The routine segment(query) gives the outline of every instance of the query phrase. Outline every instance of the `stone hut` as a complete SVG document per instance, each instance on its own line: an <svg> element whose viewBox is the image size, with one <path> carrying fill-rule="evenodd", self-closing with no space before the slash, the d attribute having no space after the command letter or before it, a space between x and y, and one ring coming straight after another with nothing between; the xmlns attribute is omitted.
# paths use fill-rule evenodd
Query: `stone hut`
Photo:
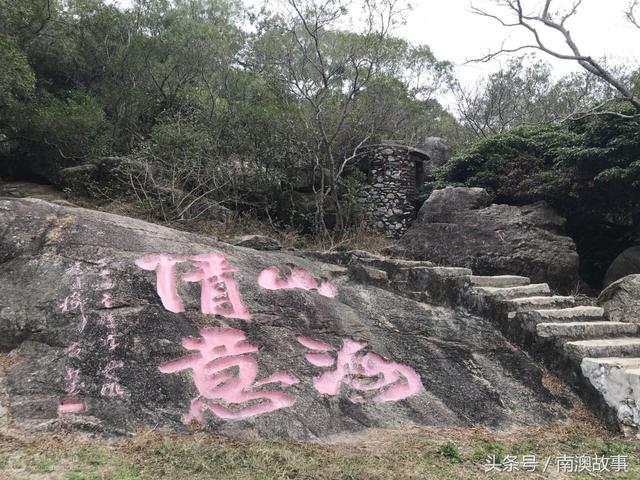
<svg viewBox="0 0 640 480"><path fill-rule="evenodd" d="M427 175L431 168L429 155L423 150L407 146L391 144L365 146L361 149L357 163L358 168L367 175L366 185L360 193L359 201L365 213L376 227L389 236L398 237L406 231L415 218L417 195L427 179Z"/></svg>

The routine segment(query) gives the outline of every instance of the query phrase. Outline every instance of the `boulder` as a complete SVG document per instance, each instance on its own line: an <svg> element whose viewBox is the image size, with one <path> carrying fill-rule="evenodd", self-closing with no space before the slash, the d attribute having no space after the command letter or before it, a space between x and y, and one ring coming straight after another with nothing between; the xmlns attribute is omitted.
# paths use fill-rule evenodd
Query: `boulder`
<svg viewBox="0 0 640 480"><path fill-rule="evenodd" d="M385 289L358 283L340 267L285 252L260 252L219 242L210 238L107 213L62 206L35 199L0 199L0 423L32 431L74 429L120 435L150 427L186 433L193 429L246 439L281 437L310 441L359 432L369 428L432 425L456 427L477 426L506 429L566 418L576 404L573 395L561 389L544 387L547 373L522 352L512 347L489 320L430 304L416 302Z"/></svg>
<svg viewBox="0 0 640 480"><path fill-rule="evenodd" d="M472 268L475 275L520 275L530 277L534 283L548 283L557 290L565 292L573 290L579 284L578 265L579 260L574 242L563 233L564 219L543 202L522 206L490 204L490 197L484 189L476 188L449 187L433 192L420 210L417 218L394 250L394 254L401 254L409 258L431 261L440 265Z"/></svg>
<svg viewBox="0 0 640 480"><path fill-rule="evenodd" d="M135 177L144 175L145 167L142 163L126 157L99 157L82 164L61 169L57 183L58 187L76 195L105 198L105 196L112 197L132 195L131 176Z"/></svg>
<svg viewBox="0 0 640 480"><path fill-rule="evenodd" d="M626 276L612 283L602 292L598 298L598 304L603 307L607 316L611 321L618 322L640 323L640 274Z"/></svg>
<svg viewBox="0 0 640 480"><path fill-rule="evenodd" d="M251 248L255 250L267 251L280 250L282 247L278 241L270 237L262 235L244 235L246 236L237 237L230 242L234 245L242 247Z"/></svg>
<svg viewBox="0 0 640 480"><path fill-rule="evenodd" d="M452 149L447 140L440 137L427 137L422 144L416 146L430 157L428 164L430 169L440 166L448 162L452 155Z"/></svg>
<svg viewBox="0 0 640 480"><path fill-rule="evenodd" d="M615 259L607 271L605 276L604 283L605 287L620 279L628 275L636 274L640 274L640 245L638 245L627 249Z"/></svg>

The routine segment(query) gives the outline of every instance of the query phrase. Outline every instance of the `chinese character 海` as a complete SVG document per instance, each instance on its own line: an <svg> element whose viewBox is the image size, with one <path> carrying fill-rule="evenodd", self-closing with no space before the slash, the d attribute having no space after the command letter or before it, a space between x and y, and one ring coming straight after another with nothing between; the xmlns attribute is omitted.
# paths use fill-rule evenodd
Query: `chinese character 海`
<svg viewBox="0 0 640 480"><path fill-rule="evenodd" d="M312 364L319 367L337 366L334 370L324 372L313 380L314 386L320 394L337 395L342 384L346 384L352 389L362 393L350 394L349 399L355 403L361 403L369 399L374 402L398 401L419 393L424 389L420 377L412 368L387 359L373 352L361 353L367 345L348 338L343 339L342 348L337 352L336 359L330 352L336 350L326 343L304 337L297 337L298 343L313 351L305 353L305 358ZM375 392L370 397L365 396L365 392Z"/></svg>

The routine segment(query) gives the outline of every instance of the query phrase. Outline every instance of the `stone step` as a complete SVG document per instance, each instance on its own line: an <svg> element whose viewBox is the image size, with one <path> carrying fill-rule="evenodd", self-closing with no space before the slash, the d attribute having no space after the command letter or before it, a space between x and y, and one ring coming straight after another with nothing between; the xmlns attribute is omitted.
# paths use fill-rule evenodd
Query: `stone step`
<svg viewBox="0 0 640 480"><path fill-rule="evenodd" d="M592 370L599 369L603 370L607 369L616 368L625 370L630 369L636 369L640 368L640 357L603 357L599 358L585 357L582 361L583 366L587 367Z"/></svg>
<svg viewBox="0 0 640 480"><path fill-rule="evenodd" d="M547 338L558 337L577 340L598 339L620 337L632 337L636 335L640 335L640 325L620 322L598 321L590 322L571 322L549 323L538 323L536 327L536 332L540 337Z"/></svg>
<svg viewBox="0 0 640 480"><path fill-rule="evenodd" d="M530 279L527 277L510 275L488 276L477 276L473 275L469 277L471 285L479 287L500 287L498 288L524 286L530 284Z"/></svg>
<svg viewBox="0 0 640 480"><path fill-rule="evenodd" d="M541 296L552 295L548 284L544 283L545 284L535 284L512 287L472 287L472 293L497 297L504 299L512 299L536 296Z"/></svg>
<svg viewBox="0 0 640 480"><path fill-rule="evenodd" d="M622 337L624 338L604 339L596 339L567 342L564 346L565 351L575 359L580 360L586 357L591 357L596 358L603 357L640 357L640 338L636 337Z"/></svg>
<svg viewBox="0 0 640 480"><path fill-rule="evenodd" d="M414 291L424 291L433 287L434 284L439 284L444 281L451 281L456 282L460 279L469 277L472 273L471 269L454 267L417 267L408 269L408 274L406 279L408 283L408 288Z"/></svg>
<svg viewBox="0 0 640 480"><path fill-rule="evenodd" d="M561 309L575 306L575 298L571 296L534 296L508 300L508 306L510 310L517 312L545 309Z"/></svg>
<svg viewBox="0 0 640 480"><path fill-rule="evenodd" d="M457 267L417 267L420 268L426 268L432 273L444 277L453 277L472 276L472 270L467 268Z"/></svg>
<svg viewBox="0 0 640 480"><path fill-rule="evenodd" d="M600 307L584 306L578 306L569 308L555 309L540 309L524 311L512 312L508 315L513 321L518 322L526 329L530 331L534 331L537 324L542 323L582 322L606 321L604 314L604 309Z"/></svg>
<svg viewBox="0 0 640 480"><path fill-rule="evenodd" d="M515 316L520 320L524 322L536 324L541 323L578 322L605 321L604 313L604 309L600 307L584 306L578 306L569 308L555 309L540 309L518 312Z"/></svg>
<svg viewBox="0 0 640 480"><path fill-rule="evenodd" d="M619 421L624 424L631 425L640 423L638 408L634 406L640 396L640 358L636 357L625 358L617 357L594 358L584 357L581 363L581 370L584 377L601 393L607 404L615 410Z"/></svg>

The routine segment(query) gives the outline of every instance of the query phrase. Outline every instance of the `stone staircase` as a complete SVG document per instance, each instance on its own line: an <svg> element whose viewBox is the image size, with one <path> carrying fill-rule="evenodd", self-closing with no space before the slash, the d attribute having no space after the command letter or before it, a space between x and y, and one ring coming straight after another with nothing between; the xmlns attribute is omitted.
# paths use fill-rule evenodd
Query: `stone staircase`
<svg viewBox="0 0 640 480"><path fill-rule="evenodd" d="M554 296L547 284L531 284L528 278L509 276L483 277L470 275L460 278L460 286L463 290L462 304L474 312L488 317L497 323L505 335L516 342L574 387L601 416L612 426L616 426L627 433L637 433L640 422L640 410L636 403L640 401L640 324L609 321L601 307L590 305L580 305L574 296Z"/></svg>
<svg viewBox="0 0 640 480"><path fill-rule="evenodd" d="M391 290L416 300L460 308L489 319L498 326L505 336L525 350L572 386L606 423L627 433L638 434L640 423L640 324L608 321L603 308L592 305L592 301L568 296L554 295L547 284L532 284L527 277L507 275L493 276L475 276L470 269L438 267L425 262L387 259L382 257L341 254L341 264L346 266L355 280Z"/></svg>

